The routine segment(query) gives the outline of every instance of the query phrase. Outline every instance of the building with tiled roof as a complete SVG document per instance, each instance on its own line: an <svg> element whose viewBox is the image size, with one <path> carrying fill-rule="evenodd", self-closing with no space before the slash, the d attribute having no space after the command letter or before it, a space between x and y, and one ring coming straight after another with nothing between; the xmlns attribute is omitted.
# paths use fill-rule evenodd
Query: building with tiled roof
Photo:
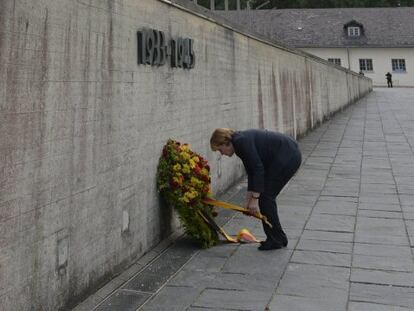
<svg viewBox="0 0 414 311"><path fill-rule="evenodd" d="M353 8L258 10L218 11L216 13L235 23L241 23L252 32L261 34L272 40L294 48L297 48L357 72L360 72L373 79L374 85L386 85L385 73L390 72L393 76L394 86L414 86L414 7L405 7L403 8Z"/></svg>

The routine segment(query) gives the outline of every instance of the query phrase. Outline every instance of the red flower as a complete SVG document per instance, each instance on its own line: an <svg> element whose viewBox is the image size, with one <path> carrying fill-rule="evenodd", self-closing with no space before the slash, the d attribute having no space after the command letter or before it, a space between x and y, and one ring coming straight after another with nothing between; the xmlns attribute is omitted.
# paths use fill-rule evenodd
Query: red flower
<svg viewBox="0 0 414 311"><path fill-rule="evenodd" d="M202 177L201 175L201 179L206 182L209 182L210 180L210 179L207 175L203 175Z"/></svg>
<svg viewBox="0 0 414 311"><path fill-rule="evenodd" d="M171 188L176 189L180 187L180 185L172 179L170 179L169 183Z"/></svg>
<svg viewBox="0 0 414 311"><path fill-rule="evenodd" d="M193 170L197 175L200 175L201 171L201 169L198 165L196 166L195 167Z"/></svg>

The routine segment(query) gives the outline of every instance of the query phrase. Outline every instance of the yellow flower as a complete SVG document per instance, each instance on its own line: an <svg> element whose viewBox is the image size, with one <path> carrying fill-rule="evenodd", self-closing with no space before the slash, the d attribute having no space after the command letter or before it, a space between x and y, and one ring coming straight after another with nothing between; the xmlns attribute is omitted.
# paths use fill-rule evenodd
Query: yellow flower
<svg viewBox="0 0 414 311"><path fill-rule="evenodd" d="M179 200L183 202L184 202L188 203L199 195L199 194L194 188L190 187L190 189L186 192L184 194Z"/></svg>
<svg viewBox="0 0 414 311"><path fill-rule="evenodd" d="M201 183L200 182L197 178L193 177L192 176L190 182L192 186L197 186Z"/></svg>
<svg viewBox="0 0 414 311"><path fill-rule="evenodd" d="M189 165L185 164L183 166L182 172L188 174L190 173L190 169Z"/></svg>
<svg viewBox="0 0 414 311"><path fill-rule="evenodd" d="M178 177L173 177L173 181L177 183L177 184L181 186L183 182L183 179Z"/></svg>
<svg viewBox="0 0 414 311"><path fill-rule="evenodd" d="M196 196L197 198L198 192L196 191L190 191L186 193L185 196L189 199L194 199Z"/></svg>
<svg viewBox="0 0 414 311"><path fill-rule="evenodd" d="M196 156L195 156L191 159L195 162L197 163L201 160Z"/></svg>
<svg viewBox="0 0 414 311"><path fill-rule="evenodd" d="M207 176L208 174L208 170L206 168L202 168L200 172L201 174Z"/></svg>
<svg viewBox="0 0 414 311"><path fill-rule="evenodd" d="M186 202L184 203L189 203L189 199L185 196L181 198L178 199L181 201Z"/></svg>
<svg viewBox="0 0 414 311"><path fill-rule="evenodd" d="M181 169L181 165L177 163L177 164L174 165L173 168L174 171L179 171Z"/></svg>
<svg viewBox="0 0 414 311"><path fill-rule="evenodd" d="M185 152L180 152L180 156L185 160L189 160L191 158L189 154Z"/></svg>
<svg viewBox="0 0 414 311"><path fill-rule="evenodd" d="M196 162L192 159L189 160L190 166L191 168L195 168L196 166Z"/></svg>

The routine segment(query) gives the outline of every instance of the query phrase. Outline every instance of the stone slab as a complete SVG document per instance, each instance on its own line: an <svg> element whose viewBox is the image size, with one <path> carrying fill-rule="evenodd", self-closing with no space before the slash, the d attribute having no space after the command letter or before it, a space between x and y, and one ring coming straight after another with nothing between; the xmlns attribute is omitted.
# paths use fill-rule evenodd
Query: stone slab
<svg viewBox="0 0 414 311"><path fill-rule="evenodd" d="M188 287L201 288L205 288L209 286L217 277L218 273L202 271L180 270L168 283L169 285L174 286Z"/></svg>
<svg viewBox="0 0 414 311"><path fill-rule="evenodd" d="M282 226L284 228L294 229L298 229L302 230L303 229L308 218L309 217L310 209L309 207L304 209L300 208L288 208L282 205L279 212L279 216L281 220Z"/></svg>
<svg viewBox="0 0 414 311"><path fill-rule="evenodd" d="M358 217L355 233L355 241L358 242L376 243L387 244L408 244L408 239L405 227L403 220L397 219L371 218L372 217Z"/></svg>
<svg viewBox="0 0 414 311"><path fill-rule="evenodd" d="M359 197L359 202L363 203L378 204L398 204L400 203L399 198L399 196L394 194L383 195L377 194L361 194Z"/></svg>
<svg viewBox="0 0 414 311"><path fill-rule="evenodd" d="M350 300L362 302L374 303L378 305L380 304L410 308L414 308L414 287L404 287L384 285L371 284L357 283L352 282L350 288Z"/></svg>
<svg viewBox="0 0 414 311"><path fill-rule="evenodd" d="M165 286L158 293L141 308L141 310L146 311L179 311L186 310L196 299L200 294L202 290L198 288L190 287Z"/></svg>
<svg viewBox="0 0 414 311"><path fill-rule="evenodd" d="M204 249L200 250L200 256L205 255L203 256L210 257L224 257L229 258L232 254L239 246L238 244L235 244L224 242L213 247L206 249Z"/></svg>
<svg viewBox="0 0 414 311"><path fill-rule="evenodd" d="M263 291L240 291L216 289L211 289L209 288L204 290L194 303L191 305L195 307L214 308L224 310L228 309L233 310L260 311L264 310L272 295L272 294L261 292Z"/></svg>
<svg viewBox="0 0 414 311"><path fill-rule="evenodd" d="M273 298L269 304L269 310L277 310L284 311L282 310L291 311L320 311L324 310L335 311L346 311L346 301L339 302L334 300L327 300L319 298L313 298L293 296L286 295L282 295L277 294Z"/></svg>
<svg viewBox="0 0 414 311"><path fill-rule="evenodd" d="M369 203L360 202L358 205L358 209L360 210L363 209L381 211L386 211L397 212L401 212L401 207L399 204L395 204Z"/></svg>
<svg viewBox="0 0 414 311"><path fill-rule="evenodd" d="M359 209L358 212L358 216L365 217L375 218L379 218L392 219L392 218L397 219L402 219L403 217L403 213L400 211L389 211L373 210Z"/></svg>
<svg viewBox="0 0 414 311"><path fill-rule="evenodd" d="M412 311L413 309L414 308L409 308L397 306L387 305L383 305L375 303L356 302L352 301L349 304L348 311Z"/></svg>
<svg viewBox="0 0 414 311"><path fill-rule="evenodd" d="M320 230L338 232L354 232L355 216L337 215L333 215L317 214L313 213L307 224L305 229L310 230Z"/></svg>
<svg viewBox="0 0 414 311"><path fill-rule="evenodd" d="M374 234L363 234L358 232L356 233L355 234L355 242L362 243L375 243L385 245L409 245L409 241L407 237L399 236L378 236Z"/></svg>
<svg viewBox="0 0 414 311"><path fill-rule="evenodd" d="M399 197L399 198L401 205L409 206L413 206L414 208L414 196L412 193L408 195L404 194L400 194Z"/></svg>
<svg viewBox="0 0 414 311"><path fill-rule="evenodd" d="M395 185L389 184L384 184L379 187L377 184L361 184L361 194L365 195L366 194L397 194L397 189Z"/></svg>
<svg viewBox="0 0 414 311"><path fill-rule="evenodd" d="M239 290L240 291L245 290L260 291L264 292L273 293L279 280L279 276L271 275L266 273L266 267L262 267L265 273L252 274L248 273L244 274L238 273L230 273L224 272L215 275L217 276L209 283L208 287L212 288L223 289Z"/></svg>
<svg viewBox="0 0 414 311"><path fill-rule="evenodd" d="M414 247L414 220L406 220L405 222L407 229L409 237L410 243L411 246Z"/></svg>
<svg viewBox="0 0 414 311"><path fill-rule="evenodd" d="M354 254L352 262L352 266L355 268L371 269L391 271L399 271L414 272L414 262L411 256L407 257L391 256L386 257L382 256L356 255Z"/></svg>
<svg viewBox="0 0 414 311"><path fill-rule="evenodd" d="M400 272L394 271L372 270L362 269L356 268L352 268L350 280L353 282L366 283L401 286L414 287L414 272Z"/></svg>
<svg viewBox="0 0 414 311"><path fill-rule="evenodd" d="M351 254L352 252L352 243L346 242L323 241L323 242L316 240L312 240L304 239L302 238L299 242L296 248L296 249L300 250L321 251L336 253L340 253Z"/></svg>
<svg viewBox="0 0 414 311"><path fill-rule="evenodd" d="M222 270L223 267L228 259L227 257L222 257L208 256L207 257L205 253L198 253L198 254L191 258L191 260L184 265L183 270L198 271L214 272L218 272Z"/></svg>
<svg viewBox="0 0 414 311"><path fill-rule="evenodd" d="M325 197L321 196L314 208L313 213L324 214L344 215L355 216L357 213L357 203L355 202L347 202L341 201L338 196L337 198L336 196L337 200L324 200Z"/></svg>
<svg viewBox="0 0 414 311"><path fill-rule="evenodd" d="M349 268L333 267L304 264L296 264L290 263L287 268L277 290L277 294L287 295L336 301L339 303L346 303L348 295Z"/></svg>
<svg viewBox="0 0 414 311"><path fill-rule="evenodd" d="M249 274L253 275L258 274L264 274L271 275L275 277L280 276L284 269L286 263L288 262L292 252L293 251L285 248L263 252L259 252L257 249L257 245L246 244L240 246L234 254L228 260L222 270L221 272Z"/></svg>
<svg viewBox="0 0 414 311"><path fill-rule="evenodd" d="M379 244L355 243L353 251L354 255L365 255L381 257L393 257L391 258L400 257L406 257L408 258L412 256L411 248L408 246L388 245L386 246Z"/></svg>
<svg viewBox="0 0 414 311"><path fill-rule="evenodd" d="M304 240L315 240L322 241L319 243L323 243L323 241L346 242L353 242L353 238L354 234L353 233L345 232L334 232L328 231L308 230L304 230L301 237Z"/></svg>
<svg viewBox="0 0 414 311"><path fill-rule="evenodd" d="M107 299L98 306L94 311L134 311L140 306L148 299L149 299L151 295L147 293L143 293L121 289L117 291L113 294Z"/></svg>
<svg viewBox="0 0 414 311"><path fill-rule="evenodd" d="M349 197L354 198L358 197L359 190L357 189L346 188L339 186L337 187L325 187L321 193L321 195L330 195L328 196L334 195L340 197Z"/></svg>
<svg viewBox="0 0 414 311"><path fill-rule="evenodd" d="M290 262L294 263L298 263L313 264L330 266L349 267L351 266L351 254L332 253L326 252L306 251L296 250L293 254L292 258L291 258Z"/></svg>

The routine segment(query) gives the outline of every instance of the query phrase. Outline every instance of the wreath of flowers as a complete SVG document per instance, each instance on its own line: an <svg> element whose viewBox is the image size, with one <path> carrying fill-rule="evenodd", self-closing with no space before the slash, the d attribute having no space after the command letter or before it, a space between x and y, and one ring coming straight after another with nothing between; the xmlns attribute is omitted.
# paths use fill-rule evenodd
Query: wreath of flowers
<svg viewBox="0 0 414 311"><path fill-rule="evenodd" d="M196 240L203 248L207 248L216 244L218 240L218 235L216 231L207 224L200 214L200 211L210 216L214 216L213 208L201 201L211 194L210 189L210 168L207 161L201 156L190 150L189 144L182 144L174 140L169 139L163 149L159 163L157 173L157 186L158 190L168 205L174 207L177 211L186 233Z"/></svg>

